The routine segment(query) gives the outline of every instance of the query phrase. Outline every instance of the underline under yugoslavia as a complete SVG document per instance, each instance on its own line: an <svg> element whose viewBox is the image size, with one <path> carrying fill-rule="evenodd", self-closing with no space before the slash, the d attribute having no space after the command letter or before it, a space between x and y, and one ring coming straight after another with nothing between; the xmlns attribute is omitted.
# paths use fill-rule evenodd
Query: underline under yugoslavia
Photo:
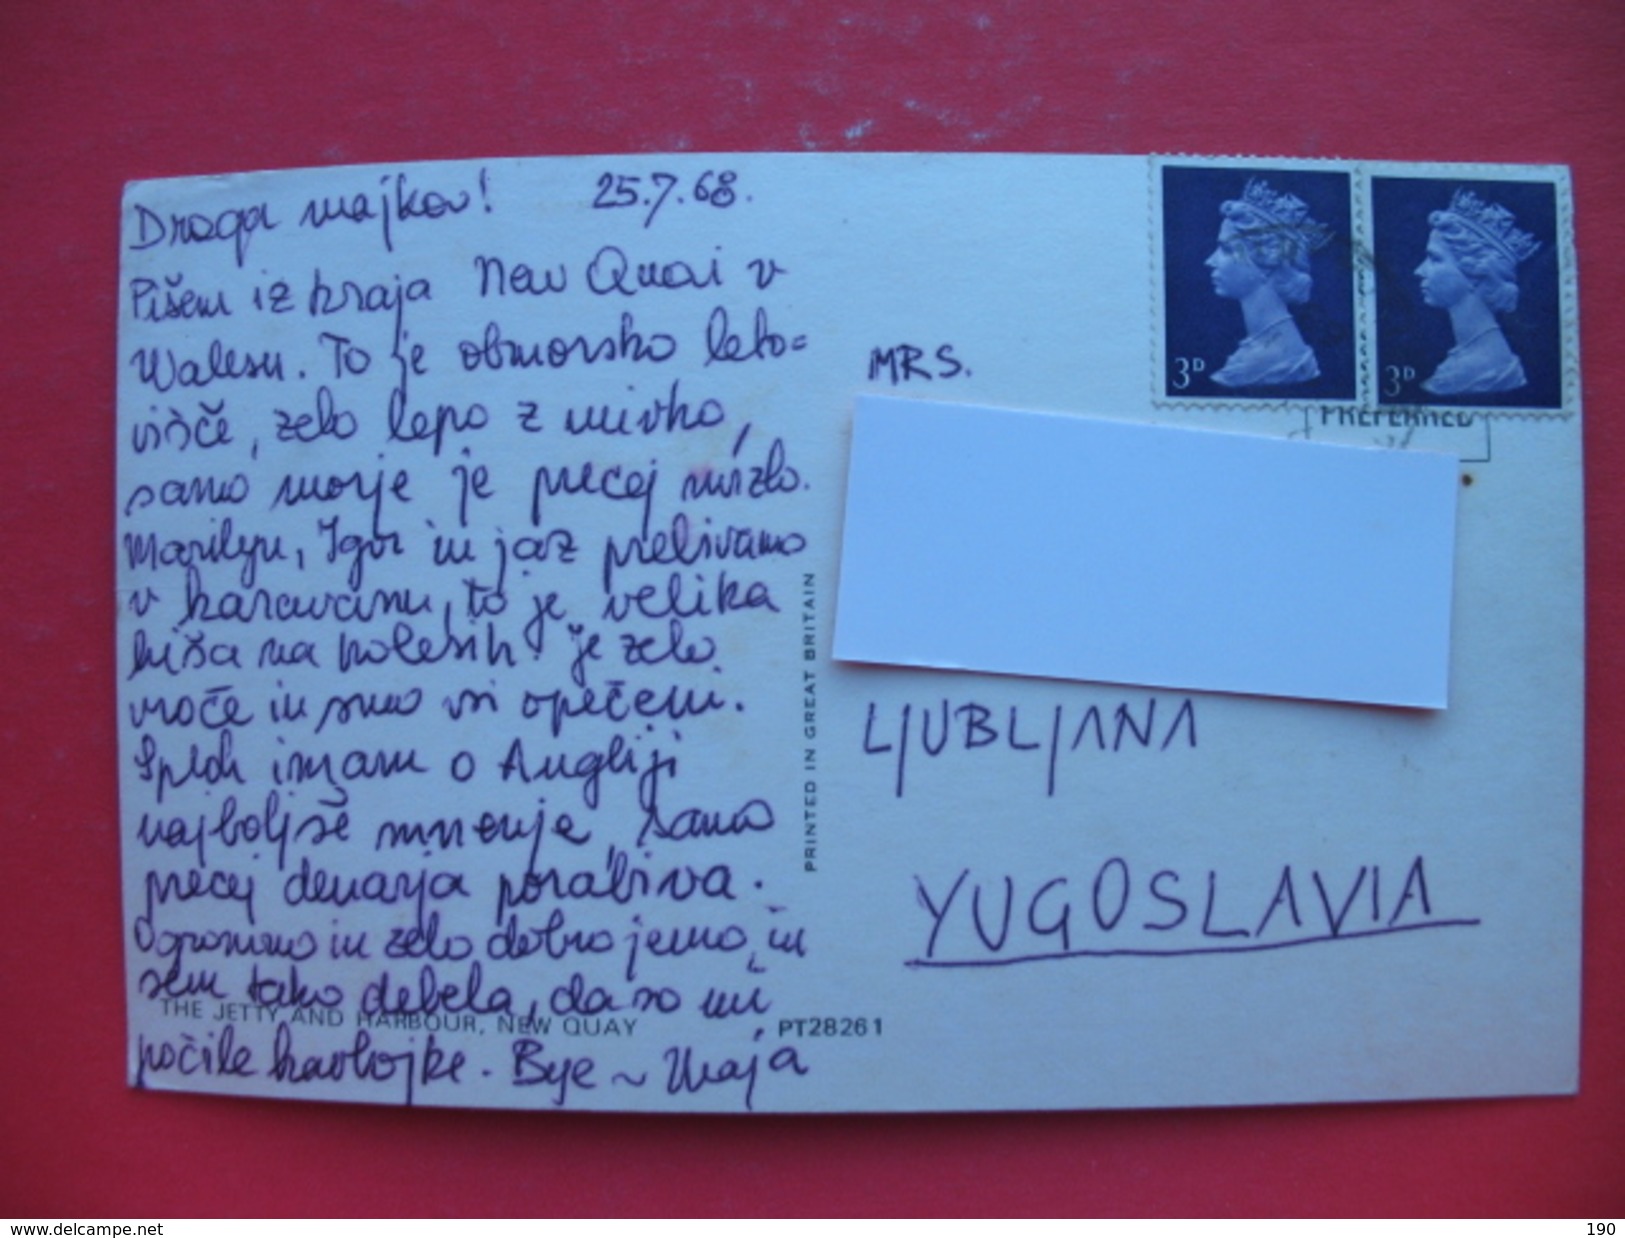
<svg viewBox="0 0 1625 1238"><path fill-rule="evenodd" d="M1112 958L1116 957L1165 958L1220 954L1238 954L1277 950L1310 945L1357 940L1429 929L1478 926L1482 921L1472 918L1437 920L1382 928L1312 936L1278 941L1170 949L1124 948L1068 950L974 959L954 959L916 958L905 961L905 966L912 968L965 968L994 967L1082 958Z"/></svg>

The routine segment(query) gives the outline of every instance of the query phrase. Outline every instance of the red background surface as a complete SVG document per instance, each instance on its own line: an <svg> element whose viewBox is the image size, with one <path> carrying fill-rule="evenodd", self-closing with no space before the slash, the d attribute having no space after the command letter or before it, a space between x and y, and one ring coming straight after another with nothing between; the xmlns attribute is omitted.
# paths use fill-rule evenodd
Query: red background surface
<svg viewBox="0 0 1625 1238"><path fill-rule="evenodd" d="M42 1219L213 1215L940 1214L1621 1214L1625 1207L1625 782L1616 753L1625 739L1622 543L1625 535L1625 179L1621 166L1625 4L1440 0L1311 6L1259 0L1198 0L1178 6L948 1L932 5L646 0L627 4L441 3L5 0L0 5L0 408L0 770L0 1216ZM773 149L1217 153L1570 163L1574 176L1582 300L1590 629L1582 1093L1576 1098L1211 1111L838 1118L677 1118L426 1111L130 1093L125 1087L117 842L112 580L116 256L120 188L127 179L333 163L583 153Z"/></svg>

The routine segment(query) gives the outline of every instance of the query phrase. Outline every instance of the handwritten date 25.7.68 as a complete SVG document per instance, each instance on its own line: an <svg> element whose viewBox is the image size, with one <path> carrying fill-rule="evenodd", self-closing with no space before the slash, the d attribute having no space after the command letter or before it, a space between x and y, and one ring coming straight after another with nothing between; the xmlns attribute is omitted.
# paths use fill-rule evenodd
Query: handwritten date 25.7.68
<svg viewBox="0 0 1625 1238"><path fill-rule="evenodd" d="M668 172L654 172L644 176L605 172L596 179L597 191L592 204L595 209L639 208L644 209L643 228L650 227L663 206L669 201L676 205L694 202L718 209L727 209L740 200L735 171L707 169L692 179L684 189L684 178Z"/></svg>

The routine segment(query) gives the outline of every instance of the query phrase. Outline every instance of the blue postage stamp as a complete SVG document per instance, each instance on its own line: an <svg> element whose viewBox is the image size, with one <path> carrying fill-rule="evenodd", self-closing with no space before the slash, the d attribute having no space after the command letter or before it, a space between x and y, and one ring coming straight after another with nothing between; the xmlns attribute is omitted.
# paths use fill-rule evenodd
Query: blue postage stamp
<svg viewBox="0 0 1625 1238"><path fill-rule="evenodd" d="M1379 404L1550 410L1564 405L1564 368L1556 185L1544 180L1377 176L1371 178L1372 258L1376 303L1376 394Z"/></svg>
<svg viewBox="0 0 1625 1238"><path fill-rule="evenodd" d="M1161 166L1163 341L1159 396L1205 401L1353 401L1357 393L1357 343L1351 225L1351 177L1348 171L1209 163L1191 166L1173 164Z"/></svg>

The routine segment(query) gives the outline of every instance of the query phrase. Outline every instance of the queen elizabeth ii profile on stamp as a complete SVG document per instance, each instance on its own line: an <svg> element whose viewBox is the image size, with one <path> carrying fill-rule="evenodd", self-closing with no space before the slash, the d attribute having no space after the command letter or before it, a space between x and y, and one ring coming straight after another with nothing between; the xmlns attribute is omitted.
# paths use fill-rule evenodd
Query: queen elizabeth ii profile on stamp
<svg viewBox="0 0 1625 1238"><path fill-rule="evenodd" d="M1349 260L1349 176L1336 170L1218 165L1199 167L1168 165L1163 168L1164 395L1243 400L1350 399L1354 396L1352 288Z"/></svg>
<svg viewBox="0 0 1625 1238"><path fill-rule="evenodd" d="M1330 240L1326 227L1310 217L1306 203L1290 193L1273 191L1263 179L1249 180L1240 199L1224 201L1216 247L1204 264L1211 269L1214 293L1239 302L1247 333L1212 378L1222 387L1256 387L1308 382L1321 374L1314 352L1304 340L1288 307L1308 301L1312 287L1308 256Z"/></svg>
<svg viewBox="0 0 1625 1238"><path fill-rule="evenodd" d="M1540 247L1533 235L1517 228L1512 212L1463 188L1453 194L1448 208L1430 213L1431 229L1424 258L1414 273L1419 277L1421 298L1427 305L1448 311L1455 343L1421 387L1436 395L1502 392L1524 387L1528 382L1522 362L1509 346L1496 315L1515 310L1518 299L1517 267Z"/></svg>
<svg viewBox="0 0 1625 1238"><path fill-rule="evenodd" d="M1372 179L1373 247L1376 278L1378 399L1383 403L1554 409L1562 404L1562 351L1558 288L1556 193L1552 182L1540 180L1446 180L1441 178L1376 176Z"/></svg>

